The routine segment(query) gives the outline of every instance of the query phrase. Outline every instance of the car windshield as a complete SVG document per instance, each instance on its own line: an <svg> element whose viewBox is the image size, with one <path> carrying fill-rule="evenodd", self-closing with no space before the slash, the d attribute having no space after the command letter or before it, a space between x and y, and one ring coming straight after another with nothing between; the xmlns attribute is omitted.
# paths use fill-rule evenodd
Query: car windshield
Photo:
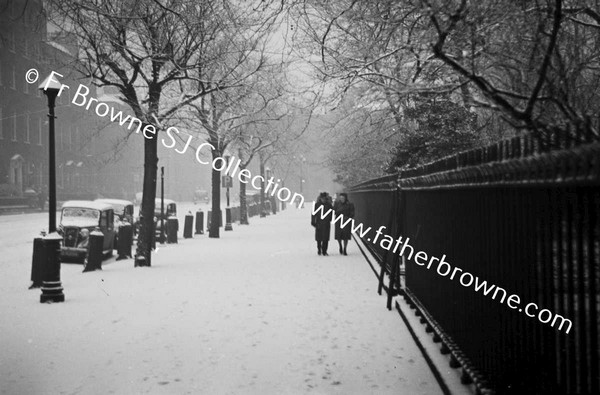
<svg viewBox="0 0 600 395"><path fill-rule="evenodd" d="M88 208L78 208L70 207L63 209L62 214L63 218L76 219L87 219L85 220L93 219L98 220L101 213L97 210Z"/></svg>
<svg viewBox="0 0 600 395"><path fill-rule="evenodd" d="M91 208L79 207L66 207L62 209L61 226L89 227L94 227L99 225L100 211L96 209Z"/></svg>

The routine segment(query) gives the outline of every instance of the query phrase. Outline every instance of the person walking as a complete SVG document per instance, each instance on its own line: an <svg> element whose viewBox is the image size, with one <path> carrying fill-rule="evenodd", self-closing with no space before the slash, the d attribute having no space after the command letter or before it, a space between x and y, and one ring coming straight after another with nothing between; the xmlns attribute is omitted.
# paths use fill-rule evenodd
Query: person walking
<svg viewBox="0 0 600 395"><path fill-rule="evenodd" d="M348 242L351 237L351 225L345 221L350 218L354 218L355 210L353 203L350 202L346 193L340 193L339 198L335 200L334 211L336 217L343 216L340 221L336 221L334 235L339 244L339 253L347 256L347 246ZM346 223L346 227L341 227L341 223L345 223Z"/></svg>
<svg viewBox="0 0 600 395"><path fill-rule="evenodd" d="M326 192L321 192L315 203L313 212L317 214L311 214L311 224L315 229L315 239L317 242L318 255L328 256L327 250L330 237L331 222L333 215L333 208L331 198ZM322 209L318 208L323 205Z"/></svg>
<svg viewBox="0 0 600 395"><path fill-rule="evenodd" d="M40 187L40 191L38 195L38 201L40 209L41 210L43 211L44 210L47 198L46 193L47 189L47 185L44 185Z"/></svg>

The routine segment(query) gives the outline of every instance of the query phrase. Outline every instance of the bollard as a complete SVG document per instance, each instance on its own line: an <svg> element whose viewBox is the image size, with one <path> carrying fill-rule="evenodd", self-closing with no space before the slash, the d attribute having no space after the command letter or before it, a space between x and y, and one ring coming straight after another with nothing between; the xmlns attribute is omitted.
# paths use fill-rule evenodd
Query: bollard
<svg viewBox="0 0 600 395"><path fill-rule="evenodd" d="M89 234L89 244L87 258L84 263L84 268L83 272L86 272L98 270L102 270L103 249L104 239L104 234L97 228Z"/></svg>
<svg viewBox="0 0 600 395"><path fill-rule="evenodd" d="M277 214L278 209L277 211L278 206L277 201L275 197L272 197L270 198L272 211L273 214Z"/></svg>
<svg viewBox="0 0 600 395"><path fill-rule="evenodd" d="M43 283L41 288L40 303L60 302L64 302L65 298L60 277L60 253L62 237L57 232L52 232L43 238L43 242L46 258L43 270Z"/></svg>
<svg viewBox="0 0 600 395"><path fill-rule="evenodd" d="M123 223L119 228L118 235L117 252L118 256L117 256L116 260L120 260L129 258L133 257L131 252L133 241L133 227L128 223Z"/></svg>
<svg viewBox="0 0 600 395"><path fill-rule="evenodd" d="M152 235L151 248L152 250L156 250L156 243L157 235L156 237L157 229L157 222L156 220L153 224L152 231ZM160 231L158 237L160 238Z"/></svg>
<svg viewBox="0 0 600 395"><path fill-rule="evenodd" d="M200 208L196 213L196 222L195 233L198 234L204 234L203 228L204 222L204 213Z"/></svg>
<svg viewBox="0 0 600 395"><path fill-rule="evenodd" d="M226 224L224 230L227 231L231 231L233 230L231 220L231 208L227 207L226 210Z"/></svg>
<svg viewBox="0 0 600 395"><path fill-rule="evenodd" d="M177 217L173 216L169 216L167 220L167 243L171 244L176 243L177 243L178 221Z"/></svg>
<svg viewBox="0 0 600 395"><path fill-rule="evenodd" d="M190 211L185 217L184 226L183 237L187 239L188 238L193 238L192 234L193 224L194 217Z"/></svg>
<svg viewBox="0 0 600 395"><path fill-rule="evenodd" d="M38 288L42 286L43 279L43 275L44 263L47 259L45 252L42 235L34 238L33 247L33 251L31 273L31 279L32 283L29 288L30 289Z"/></svg>

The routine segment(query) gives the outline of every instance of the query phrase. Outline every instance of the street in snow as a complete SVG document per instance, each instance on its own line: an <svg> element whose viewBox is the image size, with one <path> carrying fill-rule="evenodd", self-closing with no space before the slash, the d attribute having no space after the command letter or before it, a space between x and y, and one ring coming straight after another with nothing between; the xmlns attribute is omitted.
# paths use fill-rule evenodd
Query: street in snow
<svg viewBox="0 0 600 395"><path fill-rule="evenodd" d="M398 394L442 394L439 386L419 350L398 316L387 311L376 289L376 279L354 243L350 245L348 258L333 252L330 257L320 257L305 246L311 244L310 209L292 209L264 218L253 218L250 227L237 227L219 240L200 235L157 248L152 268L134 268L132 260L106 260L101 271L82 273L80 264L62 264L62 278L66 300L64 304L39 304L39 291L27 289L30 270L30 248L23 248L30 237L23 233L2 234L0 273L5 282L5 291L0 303L3 318L0 322L0 346L3 352L0 358L1 394L11 394L60 393L240 394L247 393L274 394ZM29 225L41 218L40 213L17 216ZM13 223L15 216L0 216L3 229Z"/></svg>

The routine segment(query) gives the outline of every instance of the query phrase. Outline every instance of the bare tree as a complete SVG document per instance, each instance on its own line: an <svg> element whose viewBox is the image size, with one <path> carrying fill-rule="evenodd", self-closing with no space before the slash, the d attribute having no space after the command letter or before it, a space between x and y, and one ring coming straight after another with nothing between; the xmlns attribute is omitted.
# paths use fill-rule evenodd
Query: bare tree
<svg viewBox="0 0 600 395"><path fill-rule="evenodd" d="M51 18L56 25L64 29L64 35L74 40L80 49L74 66L100 86L113 86L119 91L121 100L129 106L141 124L128 133L142 132L144 139L144 179L140 234L136 256L136 266L150 265L156 188L158 135L181 109L206 96L238 86L241 74L236 70L247 61L249 53L253 51L257 33L268 28L275 11L269 9L270 3L254 1L241 3L236 1L200 2L185 0L129 0L125 1L107 0L84 0L75 2L64 0L50 0ZM232 65L231 58L238 59Z"/></svg>
<svg viewBox="0 0 600 395"><path fill-rule="evenodd" d="M562 133L574 138L598 139L599 135L599 120L597 113L599 82L598 72L600 5L595 1L552 0L515 3L511 0L459 1L421 0L412 2L348 0L330 4L308 1L301 1L307 33L316 46L312 52L320 55L320 69L323 75L345 81L363 80L382 87L386 95L401 93L397 100L419 92L457 92L465 105L474 108L481 114L490 114L477 109L488 109L507 120L513 127L532 130L545 138ZM579 137L571 134L567 130L580 130ZM402 113L389 106L394 115Z"/></svg>
<svg viewBox="0 0 600 395"><path fill-rule="evenodd" d="M227 90L213 92L196 102L189 105L191 110L187 122L188 126L197 130L199 134L211 145L213 160L221 156L232 142L242 142L241 137L248 128L248 125L257 123L259 119L263 122L283 116L274 113L273 104L281 97L282 92L278 87L276 81L282 65L270 64L268 58L265 54L264 41L260 47L256 46L250 50L243 63L235 73L239 73L237 86ZM221 173L213 167L211 176L212 194L212 215L209 237L219 238ZM253 135L259 140L258 146L241 144L242 148L253 146L251 150L260 149L265 145L264 141L269 141L266 133L262 131ZM240 157L241 162L240 166L243 170L249 163Z"/></svg>
<svg viewBox="0 0 600 395"><path fill-rule="evenodd" d="M599 103L599 80L597 71L600 42L598 38L599 7L598 2L551 0L540 2L530 2L517 5L510 1L480 2L461 1L453 5L423 1L424 13L430 21L434 35L430 43L435 56L477 89L476 104L495 109L517 128L525 128L535 131L544 141L560 133L571 139L596 139L600 138L596 108ZM579 131L572 135L571 130Z"/></svg>

